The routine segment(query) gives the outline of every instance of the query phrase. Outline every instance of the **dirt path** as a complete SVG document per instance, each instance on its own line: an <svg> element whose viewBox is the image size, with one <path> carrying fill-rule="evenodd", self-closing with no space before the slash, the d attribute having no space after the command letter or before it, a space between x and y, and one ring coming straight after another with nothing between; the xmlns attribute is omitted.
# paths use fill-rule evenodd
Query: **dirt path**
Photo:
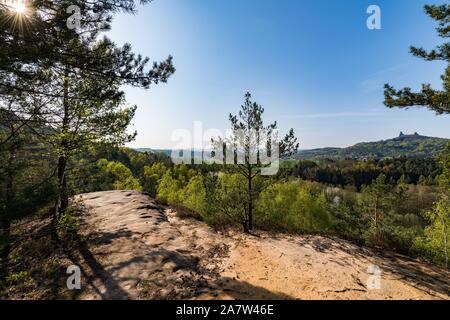
<svg viewBox="0 0 450 320"><path fill-rule="evenodd" d="M448 272L421 264L407 258L391 255L382 255L371 250L358 247L343 240L312 236L272 236L264 233L257 237L244 235L238 232L217 233L201 222L190 219L180 219L173 210L160 208L148 196L136 191L110 191L86 194L81 196L88 210L84 218L82 230L88 241L80 243L80 261L85 281L81 299L216 299L220 298L227 299L450 299L450 278ZM373 289L368 289L367 284L372 284Z"/></svg>

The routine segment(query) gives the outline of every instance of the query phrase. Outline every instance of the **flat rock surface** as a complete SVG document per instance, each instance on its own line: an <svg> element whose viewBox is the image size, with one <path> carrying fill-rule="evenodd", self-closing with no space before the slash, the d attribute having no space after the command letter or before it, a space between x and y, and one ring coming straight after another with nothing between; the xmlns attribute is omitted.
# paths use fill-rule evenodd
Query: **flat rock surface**
<svg viewBox="0 0 450 320"><path fill-rule="evenodd" d="M108 191L79 195L87 210L83 217L82 231L85 241L80 242L80 264L83 274L81 299L450 299L450 279L448 271L426 265L403 256L373 251L340 239L317 236L293 236L262 233L257 236L246 235L237 231L219 232L215 231L202 222L189 218L180 218L175 210L161 207L151 198L139 191Z"/></svg>

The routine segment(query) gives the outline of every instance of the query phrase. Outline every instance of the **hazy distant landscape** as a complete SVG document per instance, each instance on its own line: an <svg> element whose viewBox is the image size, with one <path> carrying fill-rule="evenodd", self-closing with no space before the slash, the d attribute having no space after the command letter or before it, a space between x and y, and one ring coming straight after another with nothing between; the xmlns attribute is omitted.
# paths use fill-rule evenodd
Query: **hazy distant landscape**
<svg viewBox="0 0 450 320"><path fill-rule="evenodd" d="M390 139L373 142L362 142L350 147L342 148L331 147L314 149L301 149L295 154L290 157L294 159L309 160L325 159L324 158L340 160L347 159L363 160L364 159L378 159L403 157L428 158L436 156L444 150L449 140L448 138L427 137L416 133L410 135L401 133L398 137ZM134 148L138 151L143 152L163 153L170 156L174 150L168 149ZM192 157L198 158L202 158L202 150L192 150Z"/></svg>

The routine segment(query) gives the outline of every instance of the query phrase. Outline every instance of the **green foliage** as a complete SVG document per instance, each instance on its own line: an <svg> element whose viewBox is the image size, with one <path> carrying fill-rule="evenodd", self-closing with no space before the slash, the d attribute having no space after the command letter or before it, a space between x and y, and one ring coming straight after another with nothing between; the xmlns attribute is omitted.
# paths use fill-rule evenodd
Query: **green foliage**
<svg viewBox="0 0 450 320"><path fill-rule="evenodd" d="M443 191L445 195L446 194L450 193L450 142L449 142L446 147L445 151L441 154L441 159L440 161L443 167L443 172L441 176L439 178L439 184Z"/></svg>
<svg viewBox="0 0 450 320"><path fill-rule="evenodd" d="M151 165L145 166L143 174L141 179L141 183L144 191L148 192L152 197L156 197L157 194L158 182L164 175L168 169L163 163L158 162Z"/></svg>
<svg viewBox="0 0 450 320"><path fill-rule="evenodd" d="M396 186L396 187L386 182L386 177L382 173L370 186L364 187L358 200L358 210L362 215L367 224L363 237L366 243L373 246L379 246L398 250L407 253L414 239L420 232L420 221L419 217L413 214L400 212L401 204L406 201L407 195L406 186L402 183Z"/></svg>
<svg viewBox="0 0 450 320"><path fill-rule="evenodd" d="M150 188L153 188L156 184L157 194L156 198L160 203L169 204L183 211L188 211L197 215L207 222L212 224L216 221L211 217L212 205L207 199L208 194L211 189L207 189L205 178L194 170L190 169L184 165L180 165L174 166L171 170L161 165L156 164L150 167L146 167L144 172L145 180L151 182Z"/></svg>
<svg viewBox="0 0 450 320"><path fill-rule="evenodd" d="M414 243L414 250L427 259L435 263L441 264L448 268L449 252L450 230L450 142L441 157L441 162L443 166L443 173L439 178L439 183L441 189L438 201L435 204L433 208L424 214L429 223L425 228L422 236L417 238Z"/></svg>
<svg viewBox="0 0 450 320"><path fill-rule="evenodd" d="M22 271L23 272L14 273L7 276L6 281L11 285L18 284L28 281L30 278L30 274L29 276L28 272Z"/></svg>
<svg viewBox="0 0 450 320"><path fill-rule="evenodd" d="M80 221L80 217L85 211L84 203L78 200L73 200L68 207L66 211L57 218L57 230L61 239L63 239L67 242L73 238L76 234L80 227L81 219Z"/></svg>
<svg viewBox="0 0 450 320"><path fill-rule="evenodd" d="M191 168L184 164L182 164L174 166L171 172L172 176L177 180L184 186L189 182L189 180L197 174L197 171Z"/></svg>
<svg viewBox="0 0 450 320"><path fill-rule="evenodd" d="M433 209L425 213L425 215L430 224L425 229L422 236L416 238L415 240L413 249L422 256L432 262L444 265L444 266L448 268L450 233L450 202L448 198L443 198L438 201Z"/></svg>
<svg viewBox="0 0 450 320"><path fill-rule="evenodd" d="M217 178L209 186L210 190L207 190L211 193L208 195L209 205L209 216L207 220L211 221L215 219L222 221L226 220L228 223L239 224L243 226L244 232L248 230L249 217L248 214L248 206L249 200L247 187L247 180L243 175L234 173L228 174L224 173L220 173Z"/></svg>
<svg viewBox="0 0 450 320"><path fill-rule="evenodd" d="M172 177L172 173L171 170L168 170L161 179L158 184L157 191L157 200L162 203L174 205L180 204L180 192L182 188L182 184L176 179Z"/></svg>
<svg viewBox="0 0 450 320"><path fill-rule="evenodd" d="M332 218L328 210L328 205L323 193L315 194L305 183L299 182L287 182L285 183L277 183L269 187L261 193L256 205L257 216L257 225L266 228L290 232L300 233L313 232L313 233L330 231L332 227Z"/></svg>
<svg viewBox="0 0 450 320"><path fill-rule="evenodd" d="M185 207L193 211L198 213L203 216L205 216L208 210L208 206L206 200L207 191L205 185L204 178L200 175L194 175L190 180L186 186L181 190L181 204Z"/></svg>
<svg viewBox="0 0 450 320"><path fill-rule="evenodd" d="M381 223L377 235L373 234L374 229L370 228L367 232L366 236L368 240L367 244L372 245L378 245L387 249L407 254L411 253L411 249L416 237L420 235L422 231L422 223L421 218L414 214L399 214L394 211L390 211L389 213ZM378 236L377 241L374 243L375 236Z"/></svg>
<svg viewBox="0 0 450 320"><path fill-rule="evenodd" d="M442 172L442 166L435 159L405 158L398 158L394 159L374 160L363 161L357 160L337 160L323 159L314 161L306 160L299 160L293 165L281 167L279 176L285 177L292 176L306 180L315 181L336 186L355 186L357 190L361 190L363 185L369 185L381 174L386 175L386 180L392 183L399 182L410 184L418 184L420 179L426 186L433 186L437 184L437 178ZM421 180L420 176L425 176Z"/></svg>
<svg viewBox="0 0 450 320"><path fill-rule="evenodd" d="M334 199L331 204L331 211L334 217L334 228L335 232L345 238L363 243L370 246L376 246L398 251L406 254L410 253L411 248L416 237L421 234L423 227L423 219L421 218L417 200L414 196L419 188L407 185L402 178L397 185L388 184L385 177L382 173L371 185L363 187L361 192L349 197L349 192L338 189L332 195Z"/></svg>
<svg viewBox="0 0 450 320"><path fill-rule="evenodd" d="M333 216L333 228L335 233L346 239L358 242L363 244L363 234L367 226L367 224L363 216L359 210L357 210L356 199L358 195L354 190L345 190L337 188L328 188L326 193L331 215Z"/></svg>
<svg viewBox="0 0 450 320"><path fill-rule="evenodd" d="M133 53L129 44L119 47L104 35L98 34L109 29L113 15L119 12L135 13L135 1L116 1L94 4L81 0L76 3L83 9L83 23L77 28L67 28L67 18L65 14L49 14L49 12L65 12L67 5L66 1L41 1L33 2L32 10L28 10L26 15L20 16L21 24L32 24L32 28L18 28L7 6L0 6L0 42L1 46L0 63L1 82L0 91L0 107L7 106L17 118L8 120L8 128L17 125L17 129L27 127L34 135L47 144L47 153L57 160L55 179L58 191L55 201L55 208L52 213L52 227L54 236L57 217L66 211L71 192L68 188L71 173L67 166L79 153L88 152L100 145L119 146L134 139L136 133L130 133L127 129L135 113L136 106L127 106L122 87L126 85L148 89L151 85L161 82L166 82L175 70L170 56L164 61L160 63L155 62L149 67L149 59ZM105 170L115 176L114 188L139 188L138 183L128 176L127 172L119 165L111 164ZM4 144L19 134L17 130L12 130L0 143ZM42 155L37 151L35 155Z"/></svg>
<svg viewBox="0 0 450 320"><path fill-rule="evenodd" d="M76 194L90 192L112 190L141 190L139 179L134 177L131 170L123 163L116 161L109 161L106 159L100 159L96 162L90 163L83 159L82 159L77 162L71 178L69 181L69 186L73 189Z"/></svg>
<svg viewBox="0 0 450 320"><path fill-rule="evenodd" d="M365 229L365 225L363 224L363 220L359 212L354 210L352 206L344 203L334 203L332 206L332 214L334 218L334 229L337 234L346 239L358 242L363 242L363 233Z"/></svg>
<svg viewBox="0 0 450 320"><path fill-rule="evenodd" d="M360 193L353 189L330 188L318 183L303 181L276 182L260 178L254 180L255 190L262 190L255 199L255 226L261 229L293 233L313 233L336 234L344 238L371 246L381 247L407 254L417 254L426 257L432 252L436 253L436 246L424 245L429 237L436 234L437 227L431 223L424 229L425 222L421 216L422 209L430 208L435 198L432 191L428 192L429 187L407 185L405 177L400 177L397 185L387 182L386 176L381 174L369 185L363 187ZM150 174L163 175L158 181L157 196L159 201L175 206L181 210L187 209L200 215L203 220L212 226L221 227L231 224L241 225L245 231L248 224L248 204L247 181L243 175L235 173L215 172L213 168L211 173L195 174L193 170L184 165L175 166L172 170L159 165L154 165L148 169ZM205 166L202 171L208 171Z"/></svg>
<svg viewBox="0 0 450 320"><path fill-rule="evenodd" d="M104 145L81 154L76 158L68 163L71 173L68 179L69 190L76 194L115 189L113 185L116 180L115 176L112 172L106 171L106 166L99 166L99 163L106 161L100 159L105 159L109 162L115 162L120 163L128 168L134 177L138 180L143 190L150 193L152 197L156 197L156 181L162 177L161 169L171 165L170 158L162 154L155 154L144 152L140 152L127 148L112 148ZM129 178L131 182L127 188L138 189L136 182ZM152 176L154 169L157 176Z"/></svg>
<svg viewBox="0 0 450 320"><path fill-rule="evenodd" d="M202 185L202 181L198 180L202 177L197 176L197 171L190 169L185 164L177 165L170 169L161 163L154 163L153 165L144 167L144 173L141 179L145 190L152 196L157 196L158 200L162 202L177 205L182 205L182 199L186 200L186 197L190 199L188 208L196 211L193 198L196 195L191 195L191 193L196 191L195 186L199 187ZM181 195L177 195L180 191Z"/></svg>
<svg viewBox="0 0 450 320"><path fill-rule="evenodd" d="M134 177L130 169L123 164L119 162L113 161L108 161L105 159L100 159L97 163L98 167L107 174L111 175L114 179L112 183L112 189L119 190L140 190L141 188L140 184L138 179Z"/></svg>
<svg viewBox="0 0 450 320"><path fill-rule="evenodd" d="M112 148L108 154L107 159L110 161L118 161L122 163L128 167L132 171L134 176L138 177L143 175L145 166L150 166L154 164L160 164L167 167L172 165L170 157L162 153L145 152L141 152L130 148L120 147L122 148Z"/></svg>
<svg viewBox="0 0 450 320"><path fill-rule="evenodd" d="M77 232L80 226L80 222L79 219L72 214L69 209L65 212L65 213L59 216L57 221L58 225L58 230L62 236L63 238L67 238L68 236L73 235Z"/></svg>
<svg viewBox="0 0 450 320"><path fill-rule="evenodd" d="M386 183L386 176L382 174L370 185L363 188L359 201L359 208L361 213L369 224L369 228L365 235L367 241L374 244L378 244L380 241L380 227L383 220L390 210L393 199L391 196L392 194L392 186Z"/></svg>
<svg viewBox="0 0 450 320"><path fill-rule="evenodd" d="M247 209L239 214L233 213L232 215L240 216L240 221L244 223L244 229L246 232L253 229L253 203L259 191L253 187L252 180L261 175L263 170L269 165L263 162L261 157L264 153L277 154L278 158L271 160L272 164L280 160L288 157L297 152L299 144L292 128L282 140L278 141L278 136L273 135L277 127L276 121L266 126L263 121L264 108L257 103L251 100L251 94L247 92L244 98L244 103L237 115L230 114L229 118L231 125L232 133L231 137L225 138L212 139L213 146L216 151L221 152L225 148L228 159L232 154L233 164L229 166L229 169L243 176L247 182ZM245 215L245 217L241 216L241 213Z"/></svg>

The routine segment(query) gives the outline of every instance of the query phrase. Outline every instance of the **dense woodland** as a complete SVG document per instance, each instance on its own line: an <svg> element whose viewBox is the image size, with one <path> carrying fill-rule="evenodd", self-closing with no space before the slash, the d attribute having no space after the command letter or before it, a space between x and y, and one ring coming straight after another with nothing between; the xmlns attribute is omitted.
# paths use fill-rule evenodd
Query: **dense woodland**
<svg viewBox="0 0 450 320"><path fill-rule="evenodd" d="M442 165L434 158L404 158L392 158L379 160L373 159L364 161L356 160L336 160L324 159L313 161L286 161L284 172L288 172L288 174L305 180L315 181L330 185L342 187L349 186L354 186L359 192L363 186L371 184L380 174L384 174L390 183L397 183L401 180L409 184L430 185L428 186L438 185L439 175L442 174Z"/></svg>
<svg viewBox="0 0 450 320"><path fill-rule="evenodd" d="M145 89L168 80L175 70L170 57L160 63L148 64L148 59L132 52L130 45L120 47L99 35L108 29L112 15L119 11L133 13L135 9L134 1L108 0L94 3L80 0L76 3L91 15L79 33L66 27L66 16L56 9L64 6L65 1L46 1L32 2L37 8L30 14L35 27L32 32L10 25L11 13L0 5L1 22L8 27L0 31L0 243L1 255L0 288L8 287L18 277L16 260L24 258L10 255L22 239L14 231L14 226L29 217L38 217L49 224L42 239L49 239L48 253L67 247L67 233L77 233L79 217L71 200L75 194L106 190L142 190L161 203L174 206L187 215L204 221L215 228L237 227L250 234L258 230L303 234L320 234L337 236L371 247L403 253L448 268L450 229L450 143L434 157L407 157L355 160L323 159L313 161L291 159L297 152L300 140L291 129L283 139L270 142L279 147L282 162L280 171L274 176L261 176L264 165L259 162L251 164L246 156L244 163L224 166L219 164L174 164L164 153L140 152L122 146L136 136L127 130L136 108L127 106L122 87L127 85ZM450 66L443 76L444 90L434 90L425 84L421 92L415 93L408 89L397 90L387 85L385 94L387 107L424 106L439 114L449 114ZM269 131L276 129L276 123L263 125L264 109L247 93L240 111L231 106L230 122L233 130ZM446 39L449 35L450 5L426 6L426 12L437 21L439 34ZM430 52L413 47L412 53L428 60L450 60L448 43ZM241 144L246 153L254 147L247 135Z"/></svg>
<svg viewBox="0 0 450 320"><path fill-rule="evenodd" d="M320 163L308 162L306 168L303 161L288 160L277 176L255 178L253 191L255 204L254 224L257 229L302 234L307 233L336 235L361 244L421 257L435 263L445 264L444 244L437 233L430 239L432 228L438 228L434 210L444 186L450 163L448 150L436 159L400 159L381 161L348 161L342 162L327 161L325 172L340 172L343 167L360 168L346 171L345 176L353 178L340 185L330 181L318 181L314 175L305 178L310 167L321 167ZM82 176L90 175L88 180L73 179L74 193L116 189L136 189L143 190L163 204L172 205L188 215L205 221L217 228L236 225L246 229L248 200L246 179L233 168L225 170L220 165L173 165L167 155L140 152L125 148L107 153L104 158L88 165L83 158L75 167ZM429 179L412 179L417 172L426 172L430 169ZM367 183L353 184L359 177L365 177Z"/></svg>

